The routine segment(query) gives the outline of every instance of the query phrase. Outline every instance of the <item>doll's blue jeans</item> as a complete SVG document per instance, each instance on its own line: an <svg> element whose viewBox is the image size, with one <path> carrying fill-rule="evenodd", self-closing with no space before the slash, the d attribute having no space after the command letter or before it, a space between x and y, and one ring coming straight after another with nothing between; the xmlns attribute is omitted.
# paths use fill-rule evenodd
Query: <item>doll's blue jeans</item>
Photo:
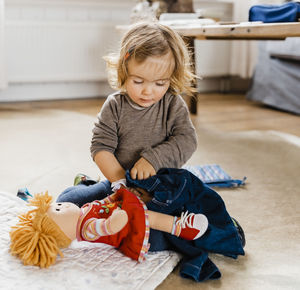
<svg viewBox="0 0 300 290"><path fill-rule="evenodd" d="M75 204L81 207L86 203L92 202L92 201L96 200L100 200L106 197L112 193L111 187L111 183L107 180L105 180L98 183L96 183L92 185L87 185L81 184L74 186L72 186L64 190L58 197L56 201L57 202L70 202Z"/></svg>

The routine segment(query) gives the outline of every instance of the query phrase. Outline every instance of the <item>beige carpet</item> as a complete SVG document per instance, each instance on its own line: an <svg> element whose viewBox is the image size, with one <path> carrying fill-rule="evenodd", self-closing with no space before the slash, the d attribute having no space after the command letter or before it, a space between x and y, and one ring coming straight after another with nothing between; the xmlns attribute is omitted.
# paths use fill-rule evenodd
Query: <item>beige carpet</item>
<svg viewBox="0 0 300 290"><path fill-rule="evenodd" d="M198 150L188 164L218 163L234 178L248 177L246 188L217 190L225 201L230 214L238 219L243 226L246 233L247 244L245 250L247 256L234 260L216 255L210 256L222 272L222 279L201 283L197 283L179 277L177 267L157 289L258 289L300 289L300 139L294 136L273 132L261 132L255 131L232 133L216 132L200 124L196 123L199 140ZM40 192L48 189L52 195L57 195L66 187L72 184L74 175L80 171L97 178L98 172L89 155L89 141L93 124L93 118L85 115L57 110L46 110L32 113L20 112L0 113L0 190L15 193L19 187L27 186L31 192Z"/></svg>

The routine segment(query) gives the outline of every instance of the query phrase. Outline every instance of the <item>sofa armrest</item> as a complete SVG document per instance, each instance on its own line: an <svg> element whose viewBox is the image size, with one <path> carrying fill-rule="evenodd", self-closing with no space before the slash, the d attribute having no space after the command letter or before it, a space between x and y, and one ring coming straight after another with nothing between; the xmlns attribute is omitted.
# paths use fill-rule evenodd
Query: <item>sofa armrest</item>
<svg viewBox="0 0 300 290"><path fill-rule="evenodd" d="M270 56L272 58L280 59L280 60L296 62L300 62L300 55L295 55L279 53L271 53Z"/></svg>

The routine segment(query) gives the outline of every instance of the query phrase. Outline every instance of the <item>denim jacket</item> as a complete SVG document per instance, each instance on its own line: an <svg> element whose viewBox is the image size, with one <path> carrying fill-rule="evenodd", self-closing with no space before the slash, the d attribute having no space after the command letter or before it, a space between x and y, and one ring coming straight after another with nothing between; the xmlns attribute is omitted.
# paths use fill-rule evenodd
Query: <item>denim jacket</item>
<svg viewBox="0 0 300 290"><path fill-rule="evenodd" d="M221 277L221 273L214 263L208 258L208 253L216 253L235 258L239 255L245 255L240 238L222 199L216 192L207 186L197 177L185 169L179 169L163 168L158 171L156 175L144 180L133 180L128 171L126 173L127 185L131 187L139 187L148 191L153 198L147 205L149 210L155 211L167 214L180 216L181 213L187 211L191 213L202 213L208 218L209 224L208 230L201 238L191 241L187 241L167 233L151 230L150 239L151 246L149 250L156 251L169 249L182 253L184 257L182 263L180 272L181 276L191 278L197 281L204 281L208 279L215 279Z"/></svg>

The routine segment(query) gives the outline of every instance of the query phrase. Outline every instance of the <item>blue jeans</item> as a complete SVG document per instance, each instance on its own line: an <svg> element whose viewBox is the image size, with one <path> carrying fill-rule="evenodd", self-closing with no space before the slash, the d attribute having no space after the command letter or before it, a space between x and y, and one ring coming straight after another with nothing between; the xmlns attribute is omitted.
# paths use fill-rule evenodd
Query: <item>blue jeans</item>
<svg viewBox="0 0 300 290"><path fill-rule="evenodd" d="M168 249L183 253L183 260L181 264L180 275L184 277L188 277L198 281L202 281L220 278L221 272L213 262L209 258L208 253L216 253L235 258L239 255L244 255L244 251L238 233L226 208L225 204L220 195L206 185L198 178L189 171L182 169L165 168L158 171L156 175L144 180L133 180L128 171L126 173L127 185L131 187L139 187L145 189L153 198L147 204L148 209L154 211L179 216L182 212L199 213L205 214L209 221L209 226L207 231L201 238L191 241L186 240L167 233L151 230L149 241L151 246L149 250L156 251Z"/></svg>
<svg viewBox="0 0 300 290"><path fill-rule="evenodd" d="M105 180L98 183L91 185L88 186L83 184L80 184L76 186L72 186L64 190L58 197L56 201L57 202L70 202L75 204L80 207L81 207L86 203L87 203L91 202L95 200L100 200L106 197L112 193L111 187L111 183L107 180Z"/></svg>

